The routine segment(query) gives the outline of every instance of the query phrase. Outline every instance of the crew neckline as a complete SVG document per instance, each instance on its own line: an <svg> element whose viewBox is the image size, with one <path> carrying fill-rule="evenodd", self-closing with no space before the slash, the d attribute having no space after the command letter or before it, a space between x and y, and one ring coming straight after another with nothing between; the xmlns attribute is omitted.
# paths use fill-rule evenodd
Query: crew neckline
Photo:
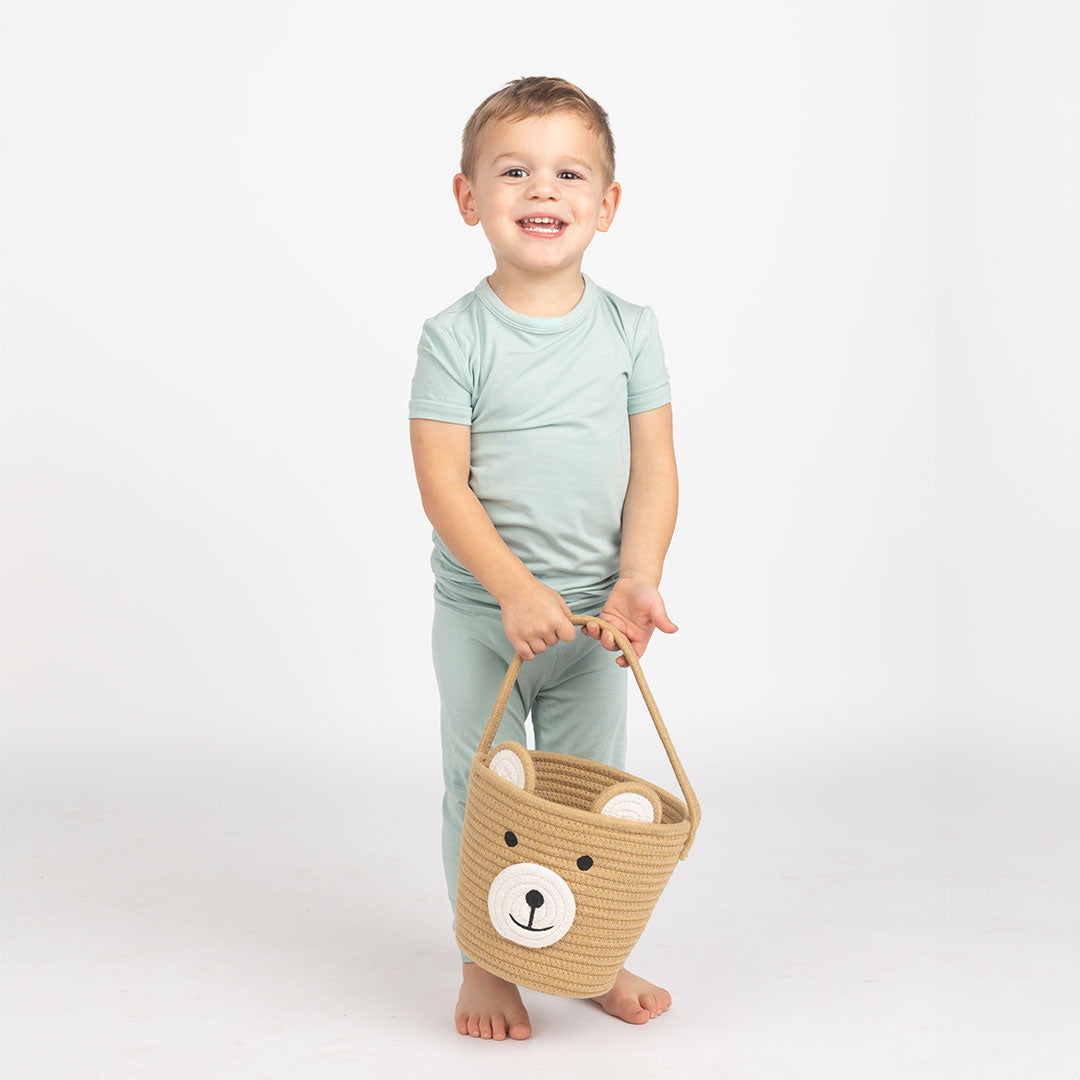
<svg viewBox="0 0 1080 1080"><path fill-rule="evenodd" d="M582 272L584 283L584 291L578 302L571 310L560 316L548 317L529 316L518 312L506 305L490 285L486 275L482 277L475 290L482 302L501 320L517 327L540 333L551 333L560 332L575 325L588 315L595 303L596 293L596 286L590 277Z"/></svg>

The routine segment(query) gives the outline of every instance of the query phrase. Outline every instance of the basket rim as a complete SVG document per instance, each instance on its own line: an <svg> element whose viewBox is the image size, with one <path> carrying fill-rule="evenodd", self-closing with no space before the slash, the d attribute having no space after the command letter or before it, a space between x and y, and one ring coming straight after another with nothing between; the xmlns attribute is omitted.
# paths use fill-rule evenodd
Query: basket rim
<svg viewBox="0 0 1080 1080"><path fill-rule="evenodd" d="M551 807L556 807L559 813L594 827L598 824L631 834L665 836L686 836L691 826L689 810L683 800L655 784L635 775L608 765L600 766L624 779L644 783L677 807L685 815L681 822L642 822L606 815L557 802L526 791L487 767L483 762L490 755L478 751L473 757L470 771L474 768L483 773L495 784L522 801L549 812ZM598 764L588 759L549 751L528 751L534 760L572 760L596 768Z"/></svg>

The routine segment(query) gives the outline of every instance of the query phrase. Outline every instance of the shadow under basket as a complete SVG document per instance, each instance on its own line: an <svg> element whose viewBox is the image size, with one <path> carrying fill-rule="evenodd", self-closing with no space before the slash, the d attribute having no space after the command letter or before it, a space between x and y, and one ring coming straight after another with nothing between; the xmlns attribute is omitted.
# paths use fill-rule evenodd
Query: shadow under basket
<svg viewBox="0 0 1080 1080"><path fill-rule="evenodd" d="M516 655L508 669L470 769L458 872L455 939L463 952L493 974L536 991L567 997L593 997L607 992L639 938L678 861L687 857L700 819L700 807L676 753L630 641L611 624L594 616L570 615L573 624L593 623L611 632L633 672L686 801L632 774L587 759L543 751L530 751L513 741L491 747L523 660Z"/></svg>

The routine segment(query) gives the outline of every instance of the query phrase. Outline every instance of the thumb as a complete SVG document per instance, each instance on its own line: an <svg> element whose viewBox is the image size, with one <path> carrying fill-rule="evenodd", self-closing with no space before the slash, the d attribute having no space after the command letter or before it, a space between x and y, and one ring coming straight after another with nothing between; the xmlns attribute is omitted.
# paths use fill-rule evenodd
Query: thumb
<svg viewBox="0 0 1080 1080"><path fill-rule="evenodd" d="M678 631L678 626L668 617L662 601L658 599L650 613L655 626L662 631L669 634Z"/></svg>

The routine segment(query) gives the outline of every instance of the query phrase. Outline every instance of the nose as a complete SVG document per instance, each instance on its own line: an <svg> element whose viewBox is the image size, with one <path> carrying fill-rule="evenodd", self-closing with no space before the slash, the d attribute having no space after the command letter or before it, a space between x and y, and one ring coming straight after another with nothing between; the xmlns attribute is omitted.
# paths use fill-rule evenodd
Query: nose
<svg viewBox="0 0 1080 1080"><path fill-rule="evenodd" d="M548 179L541 173L535 173L531 179L526 191L526 197L551 197L554 192L555 185L553 179Z"/></svg>
<svg viewBox="0 0 1080 1080"><path fill-rule="evenodd" d="M543 906L544 902L544 897L538 890L532 889L527 893L525 898L528 905L533 909Z"/></svg>

